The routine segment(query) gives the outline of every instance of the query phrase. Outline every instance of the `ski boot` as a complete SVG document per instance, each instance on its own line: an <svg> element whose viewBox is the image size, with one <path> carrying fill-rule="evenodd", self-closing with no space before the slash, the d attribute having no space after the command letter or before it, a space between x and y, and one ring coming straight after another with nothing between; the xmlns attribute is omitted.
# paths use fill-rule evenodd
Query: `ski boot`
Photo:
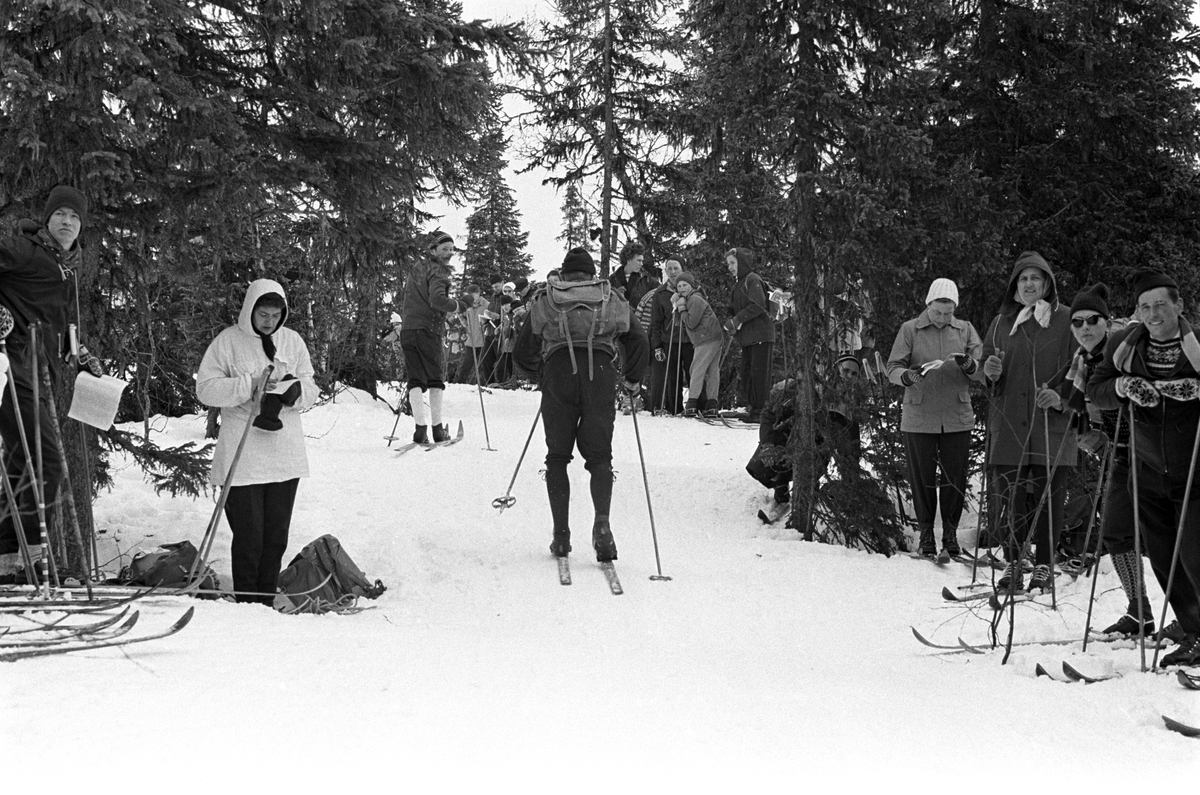
<svg viewBox="0 0 1200 795"><path fill-rule="evenodd" d="M593 533L593 545L598 563L617 560L617 551L615 543L607 517L598 517L594 520Z"/></svg>

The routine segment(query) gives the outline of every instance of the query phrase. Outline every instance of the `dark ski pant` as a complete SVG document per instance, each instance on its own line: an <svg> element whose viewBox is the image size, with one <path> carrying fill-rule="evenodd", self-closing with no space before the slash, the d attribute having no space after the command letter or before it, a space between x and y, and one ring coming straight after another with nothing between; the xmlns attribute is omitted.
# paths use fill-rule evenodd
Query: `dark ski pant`
<svg viewBox="0 0 1200 795"><path fill-rule="evenodd" d="M1043 465L994 465L992 471L993 515L1001 517L1000 522L992 525L998 530L1008 562L1016 561L1032 530L1036 564L1051 566L1064 519L1067 477L1070 468L1061 465L1054 469L1049 498L1042 506L1035 529L1031 526L1046 487L1048 469Z"/></svg>
<svg viewBox="0 0 1200 795"><path fill-rule="evenodd" d="M230 487L224 511L232 531L232 569L234 590L261 594L261 596L236 595L237 601L272 604L283 557L287 547L291 517L299 479L284 481Z"/></svg>
<svg viewBox="0 0 1200 795"><path fill-rule="evenodd" d="M739 369L739 383L749 412L755 422L769 396L770 390L770 366L773 343L764 341L742 347Z"/></svg>
<svg viewBox="0 0 1200 795"><path fill-rule="evenodd" d="M971 431L932 433L904 432L909 478L918 528L924 530L933 529L939 501L941 509L943 536L955 536L963 510L967 481L968 457Z"/></svg>
<svg viewBox="0 0 1200 795"><path fill-rule="evenodd" d="M567 467L577 446L590 476L590 490L595 515L605 517L609 514L613 483L611 462L617 376L616 367L611 357L599 351L594 352L593 378L589 379L586 348L576 349L577 372L573 373L569 350L562 348L551 354L543 366L541 411L547 449L546 464L546 483L555 535L569 534L570 482Z"/></svg>
<svg viewBox="0 0 1200 795"><path fill-rule="evenodd" d="M1101 508L1103 515L1101 533L1105 547L1110 556L1135 551L1134 514L1130 485L1129 451L1127 446L1120 446L1114 452L1104 498ZM1141 552L1145 555L1145 543L1143 539Z"/></svg>
<svg viewBox="0 0 1200 795"><path fill-rule="evenodd" d="M37 451L34 424L36 414L40 425L44 503L48 511L57 498L62 478L62 463L59 453L59 445L54 433L48 397L41 389L41 406L36 409L31 388L17 381L16 392L22 423L18 424L10 391L11 387L6 386L0 413L0 435L3 439L6 475L17 499L17 510L26 541L33 546L41 543L36 499L32 479L27 471L24 447L21 443L20 425L24 426L25 434L33 459L34 473L37 472ZM0 503L3 507L3 518L0 522L0 554L17 553L20 549L12 507L0 491Z"/></svg>
<svg viewBox="0 0 1200 795"><path fill-rule="evenodd" d="M651 409L655 411L662 409L671 414L681 414L684 408L682 393L683 386L689 383L694 350L690 342L675 340L667 352L667 358L661 362L654 358L651 362Z"/></svg>
<svg viewBox="0 0 1200 795"><path fill-rule="evenodd" d="M401 330L400 338L407 378L407 389L420 388L424 390L445 388L444 375L443 342L436 333L426 329Z"/></svg>
<svg viewBox="0 0 1200 795"><path fill-rule="evenodd" d="M1139 461L1137 470L1138 484L1138 512L1145 549L1158 582L1165 593L1179 528L1180 513L1182 509L1188 474L1186 465L1171 474L1161 473ZM1189 499L1175 576L1168 600L1182 628L1190 635L1200 635L1200 508L1200 487L1194 483Z"/></svg>

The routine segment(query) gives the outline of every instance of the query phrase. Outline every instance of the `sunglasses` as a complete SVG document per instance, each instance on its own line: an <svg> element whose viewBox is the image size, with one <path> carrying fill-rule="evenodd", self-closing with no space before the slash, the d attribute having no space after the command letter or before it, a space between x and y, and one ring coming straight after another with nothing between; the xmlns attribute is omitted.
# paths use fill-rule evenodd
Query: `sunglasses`
<svg viewBox="0 0 1200 795"><path fill-rule="evenodd" d="M1095 326L1104 319L1103 316L1098 315L1094 315L1086 318L1072 318L1071 323L1074 328L1082 328L1085 323L1089 326Z"/></svg>

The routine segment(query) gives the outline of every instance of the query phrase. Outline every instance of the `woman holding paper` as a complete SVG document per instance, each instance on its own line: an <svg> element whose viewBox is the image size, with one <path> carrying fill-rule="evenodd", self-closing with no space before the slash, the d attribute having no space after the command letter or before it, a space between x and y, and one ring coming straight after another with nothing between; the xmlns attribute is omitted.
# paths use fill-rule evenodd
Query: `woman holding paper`
<svg viewBox="0 0 1200 795"><path fill-rule="evenodd" d="M221 408L221 427L213 459L211 478L214 485L229 484L224 511L234 537L231 552L233 581L238 601L272 604L282 560L288 543L291 516L299 480L309 474L300 412L317 401L318 391L307 346L297 332L284 327L289 314L283 287L271 279L258 279L249 285L237 324L224 329L208 347L197 375L197 396L204 405ZM235 452L244 433L250 434L239 458Z"/></svg>
<svg viewBox="0 0 1200 795"><path fill-rule="evenodd" d="M940 277L931 284L926 297L926 309L917 317L904 323L897 335L887 365L888 380L905 388L901 425L906 450L910 485L920 538L920 554L933 560L938 554L933 525L940 500L943 555L956 556L961 554L957 533L967 485L968 454L974 418L969 391L969 379L982 380L978 359L983 351L980 338L972 323L953 317L959 299L955 282Z"/></svg>

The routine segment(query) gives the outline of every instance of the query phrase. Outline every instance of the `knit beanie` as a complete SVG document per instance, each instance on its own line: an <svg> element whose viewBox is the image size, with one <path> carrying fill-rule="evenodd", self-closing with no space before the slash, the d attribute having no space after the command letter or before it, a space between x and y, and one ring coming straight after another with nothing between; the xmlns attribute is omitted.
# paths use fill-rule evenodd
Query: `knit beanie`
<svg viewBox="0 0 1200 795"><path fill-rule="evenodd" d="M1106 301L1109 294L1109 289L1105 283L1099 283L1091 287L1081 290L1077 293L1070 307L1072 315L1078 311L1088 310L1095 311L1106 319L1111 318Z"/></svg>
<svg viewBox="0 0 1200 795"><path fill-rule="evenodd" d="M577 247L567 252L560 271L564 276L569 273L581 273L594 277L596 273L596 265L590 253L585 248Z"/></svg>
<svg viewBox="0 0 1200 795"><path fill-rule="evenodd" d="M952 280L945 278L938 278L933 281L928 291L925 301L927 306L935 300L948 300L953 302L957 306L959 302L959 296L957 286Z"/></svg>
<svg viewBox="0 0 1200 795"><path fill-rule="evenodd" d="M1174 279L1165 273L1157 269L1145 268L1135 272L1131 279L1135 302L1144 292L1160 287L1166 287L1178 289L1178 285Z"/></svg>
<svg viewBox="0 0 1200 795"><path fill-rule="evenodd" d="M701 286L698 280L691 272L683 271L676 279L676 286L680 282L685 282L690 285L693 289L697 289Z"/></svg>
<svg viewBox="0 0 1200 795"><path fill-rule="evenodd" d="M42 220L43 225L47 224L52 214L60 208L67 207L74 210L79 216L82 228L86 223L88 204L87 199L75 188L65 185L58 185L52 189L48 197L44 208Z"/></svg>
<svg viewBox="0 0 1200 795"><path fill-rule="evenodd" d="M431 241L428 248L432 249L446 242L453 242L453 237L442 230L438 229L431 234Z"/></svg>
<svg viewBox="0 0 1200 795"><path fill-rule="evenodd" d="M515 280L514 285L514 289L519 293L523 292L529 285L529 281L526 277L522 276Z"/></svg>

